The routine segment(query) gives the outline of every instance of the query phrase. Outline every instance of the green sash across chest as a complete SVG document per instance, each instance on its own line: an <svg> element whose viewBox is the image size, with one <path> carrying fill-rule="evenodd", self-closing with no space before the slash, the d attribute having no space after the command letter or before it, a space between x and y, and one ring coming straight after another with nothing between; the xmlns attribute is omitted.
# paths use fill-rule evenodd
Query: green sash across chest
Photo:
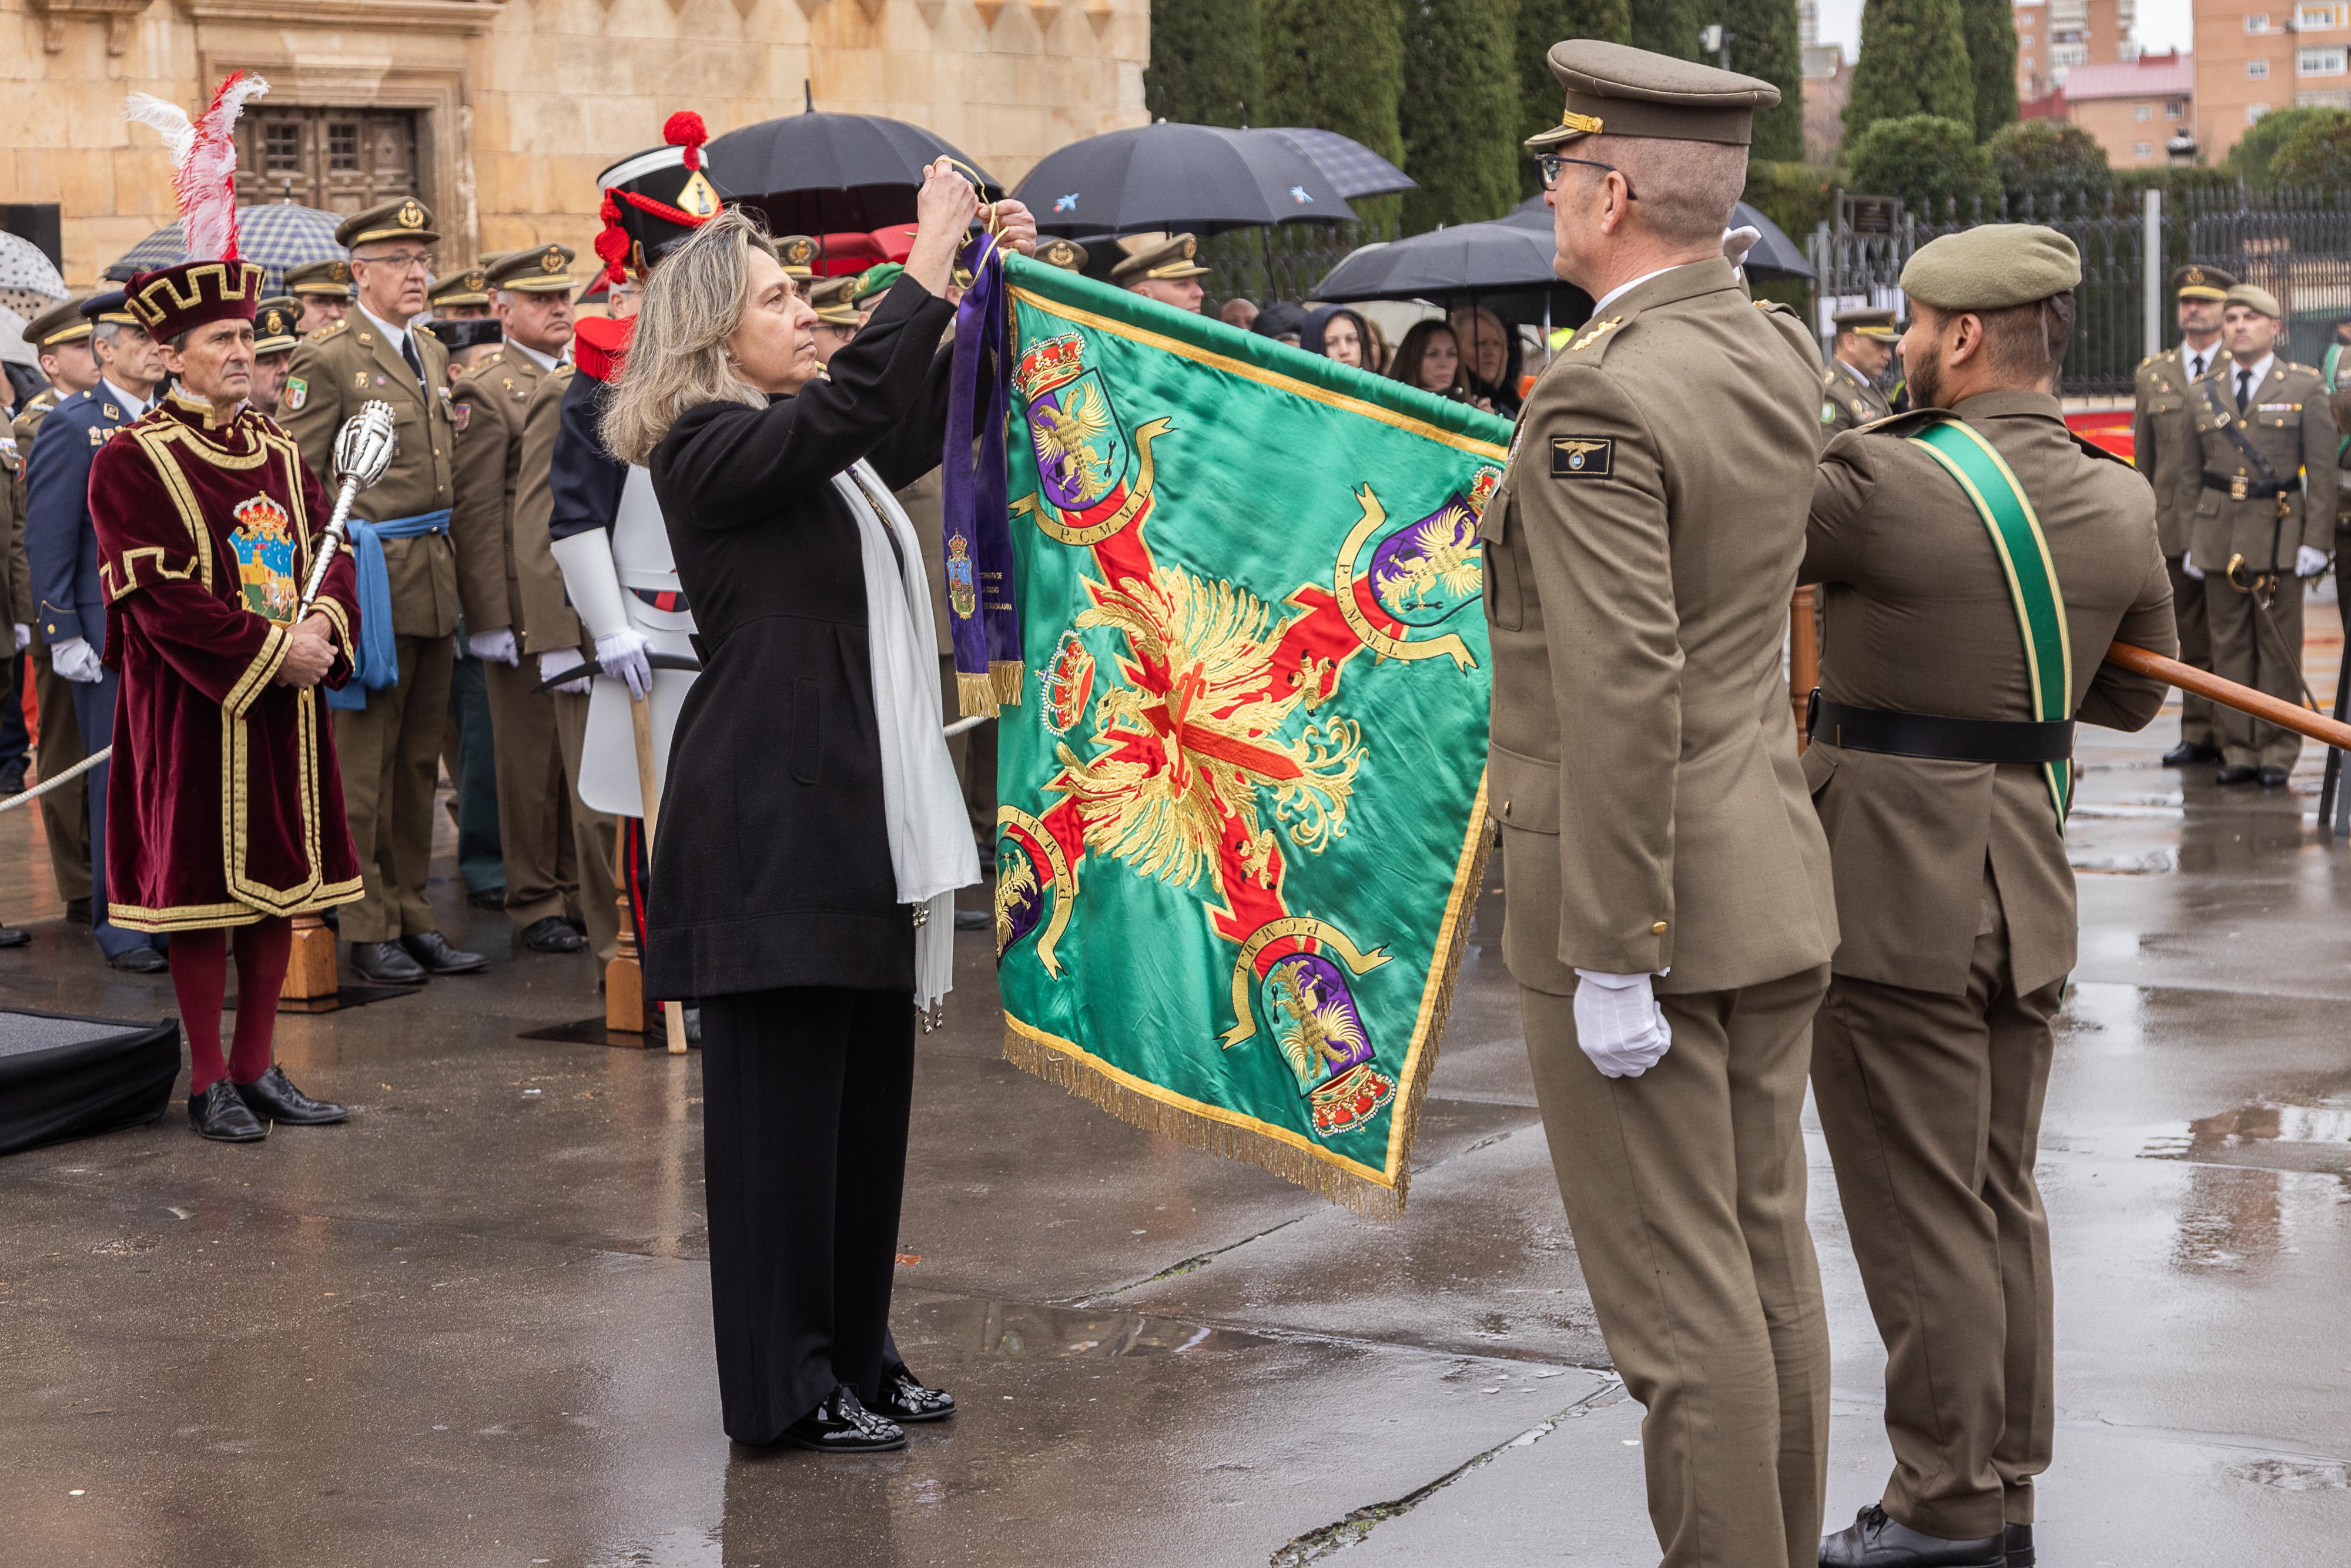
<svg viewBox="0 0 2351 1568"><path fill-rule="evenodd" d="M2066 721L2072 717L2072 652L2063 594L2037 515L2011 468L1984 437L1959 419L1947 418L1907 438L1956 478L1984 524L2005 575L2026 659L2036 721L2047 723ZM2062 831L2069 810L2072 776L2070 760L2054 760L2041 765Z"/></svg>

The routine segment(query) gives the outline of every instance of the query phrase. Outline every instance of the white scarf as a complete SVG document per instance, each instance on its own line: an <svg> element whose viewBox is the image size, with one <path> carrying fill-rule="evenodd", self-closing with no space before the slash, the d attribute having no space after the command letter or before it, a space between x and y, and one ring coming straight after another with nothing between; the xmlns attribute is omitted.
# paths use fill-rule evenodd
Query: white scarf
<svg viewBox="0 0 2351 1568"><path fill-rule="evenodd" d="M929 586L911 522L869 465L862 460L832 479L858 524L866 591L873 703L880 739L884 812L899 903L916 906L914 1000L928 1031L952 983L955 890L980 881L978 861L962 795L942 733L938 659Z"/></svg>

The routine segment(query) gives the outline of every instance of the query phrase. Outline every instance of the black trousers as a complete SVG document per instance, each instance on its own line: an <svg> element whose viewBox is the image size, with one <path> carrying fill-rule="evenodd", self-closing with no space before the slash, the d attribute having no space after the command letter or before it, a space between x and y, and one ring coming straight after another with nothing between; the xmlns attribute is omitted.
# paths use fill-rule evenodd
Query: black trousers
<svg viewBox="0 0 2351 1568"><path fill-rule="evenodd" d="M705 1174L714 1318L724 1429L738 1443L768 1444L841 1384L872 1402L894 1352L887 1330L910 1116L915 1016L910 993L823 988L793 988L704 998L702 1005Z"/></svg>

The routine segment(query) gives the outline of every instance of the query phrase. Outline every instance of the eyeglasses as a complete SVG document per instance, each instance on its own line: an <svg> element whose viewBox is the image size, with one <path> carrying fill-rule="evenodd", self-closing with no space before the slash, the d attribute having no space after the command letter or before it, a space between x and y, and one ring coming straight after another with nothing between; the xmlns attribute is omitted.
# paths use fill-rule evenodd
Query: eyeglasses
<svg viewBox="0 0 2351 1568"><path fill-rule="evenodd" d="M1638 200L1628 179L1617 166L1601 162L1572 158L1555 154L1540 154L1537 159L1542 186L1547 191L1555 189L1563 166L1572 165L1590 167L1619 174L1625 182L1626 197L1628 201Z"/></svg>
<svg viewBox="0 0 2351 1568"><path fill-rule="evenodd" d="M396 272L423 271L429 274L432 269L434 257L431 252L424 252L350 258L355 263L360 265L380 265Z"/></svg>

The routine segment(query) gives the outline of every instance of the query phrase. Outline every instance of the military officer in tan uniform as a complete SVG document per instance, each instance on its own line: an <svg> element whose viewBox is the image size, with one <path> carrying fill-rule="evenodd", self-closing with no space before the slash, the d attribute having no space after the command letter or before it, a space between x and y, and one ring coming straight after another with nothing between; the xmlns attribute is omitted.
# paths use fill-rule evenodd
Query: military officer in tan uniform
<svg viewBox="0 0 2351 1568"><path fill-rule="evenodd" d="M1901 277L1913 317L1901 348L1916 410L1835 439L1824 452L1812 504L1803 577L1826 585L1825 651L1804 771L1833 854L1842 940L1814 1035L1812 1079L1853 1247L1887 1354L1885 1421L1896 1462L1881 1500L1821 1546L1823 1568L1996 1568L2032 1563L2033 1479L2051 1460L2053 1409L2050 1241L2032 1169L2056 1014L2077 943L2074 891L2062 829L2075 721L2137 731L2159 711L2165 688L2100 660L2115 639L2168 654L2175 642L2150 492L2126 465L2068 433L2053 387L2074 323L2080 260L2072 241L2046 227L1995 224L1938 239L1916 252Z"/></svg>
<svg viewBox="0 0 2351 1568"><path fill-rule="evenodd" d="M300 314L300 303L289 295L263 299L257 305L255 323L254 362L249 400L257 411L274 417L277 413L291 354L301 336L295 327Z"/></svg>
<svg viewBox="0 0 2351 1568"><path fill-rule="evenodd" d="M1838 313L1832 318L1836 331L1832 358L1823 373L1821 413L1823 439L1888 415L1892 409L1876 382L1891 361L1899 333L1894 311L1883 309L1855 309Z"/></svg>
<svg viewBox="0 0 2351 1568"><path fill-rule="evenodd" d="M2238 279L2225 270L2199 264L2182 267L2171 277L2182 341L2177 349L2144 360L2135 374L2134 464L2154 487L2158 534L2170 573L2181 661L2201 670L2213 668L2201 586L2185 570L2195 495L2192 482L2182 505L2181 477L2201 461L2195 385L2227 357L2220 329L2223 300ZM2167 768L2220 760L2214 706L2208 698L2183 693L2180 742L2161 758Z"/></svg>
<svg viewBox="0 0 2351 1568"><path fill-rule="evenodd" d="M2176 503L2189 517L2187 576L2200 580L2215 674L2290 702L2302 701L2303 584L2325 571L2335 528L2338 434L2323 378L2314 367L2285 361L2273 351L2283 313L2273 295L2242 283L2227 291L2221 326L2230 355L2198 385L2191 402L2201 460L2182 464ZM2217 782L2284 787L2302 744L2298 735L2224 707L2214 713L2223 753Z"/></svg>
<svg viewBox="0 0 2351 1568"><path fill-rule="evenodd" d="M1780 99L1768 82L1610 43L1575 40L1549 51L1567 99L1560 125L1532 139L1555 217L1559 275L1596 299L1594 314L1538 381L1522 410L1505 476L1480 520L1494 671L1489 797L1500 825L1508 898L1503 956L1519 984L1534 1081L1576 1249L1614 1366L1646 1410L1643 1448L1649 1510L1667 1568L1811 1568L1818 1547L1828 1427L1828 1349L1815 1258L1806 1224L1802 1115L1811 1029L1837 934L1826 847L1803 788L1781 660L1817 447L1821 364L1809 331L1792 313L1750 301L1720 246L1743 182L1753 112Z"/></svg>
<svg viewBox="0 0 2351 1568"><path fill-rule="evenodd" d="M300 308L296 324L297 334L304 337L343 319L349 313L352 298L352 274L348 259L338 257L304 263L287 269L283 277L287 292L298 301Z"/></svg>
<svg viewBox="0 0 2351 1568"><path fill-rule="evenodd" d="M1213 270L1196 262L1196 240L1193 235L1155 232L1124 236L1116 242L1123 254L1110 274L1113 284L1176 308L1196 312L1202 309L1206 291L1200 280Z"/></svg>
<svg viewBox="0 0 2351 1568"><path fill-rule="evenodd" d="M356 299L346 319L306 337L294 351L280 402L280 420L331 495L336 491L331 449L343 423L371 400L388 402L396 413L396 453L377 484L359 493L352 513L352 541L362 616L360 669L345 690L330 696L348 821L367 884L364 898L340 911L340 935L352 945L352 967L365 980L395 984L481 969L486 960L448 944L426 896L441 741L449 705L458 603L455 556L449 531L454 427L446 390L444 347L412 324L423 311L435 233L428 209L404 197L348 218L337 228L337 241L350 248ZM388 595L392 637L387 648L366 621L383 601Z"/></svg>
<svg viewBox="0 0 2351 1568"><path fill-rule="evenodd" d="M436 323L490 319L493 315L486 268L502 256L494 256L471 268L432 282L427 288L428 326Z"/></svg>
<svg viewBox="0 0 2351 1568"><path fill-rule="evenodd" d="M519 580L528 563L515 543L515 506L523 466L526 416L533 396L568 352L573 330L569 247L552 246L501 256L486 272L484 289L504 331L504 344L456 382L452 396L457 495L453 524L468 649L484 665L495 742L499 828L505 865L506 909L525 947L536 952L577 953L583 944L572 922L585 923L553 693L538 691L537 660L523 662L526 618Z"/></svg>

